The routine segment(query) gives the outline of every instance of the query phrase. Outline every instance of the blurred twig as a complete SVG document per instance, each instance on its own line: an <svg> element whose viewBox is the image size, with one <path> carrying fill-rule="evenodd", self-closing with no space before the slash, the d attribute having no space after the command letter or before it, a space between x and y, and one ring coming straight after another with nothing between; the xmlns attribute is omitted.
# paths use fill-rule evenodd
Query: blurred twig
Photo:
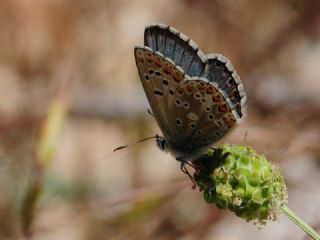
<svg viewBox="0 0 320 240"><path fill-rule="evenodd" d="M35 156L34 171L34 175L23 201L21 213L23 235L27 238L31 238L33 234L32 229L32 225L34 221L35 211L36 207L42 187L42 180L44 172L51 162L56 152L60 142L63 128L68 107L68 96L74 77L71 75L74 71L73 67L70 65L69 73L65 79L57 96L52 102L47 115L44 121L39 138Z"/></svg>

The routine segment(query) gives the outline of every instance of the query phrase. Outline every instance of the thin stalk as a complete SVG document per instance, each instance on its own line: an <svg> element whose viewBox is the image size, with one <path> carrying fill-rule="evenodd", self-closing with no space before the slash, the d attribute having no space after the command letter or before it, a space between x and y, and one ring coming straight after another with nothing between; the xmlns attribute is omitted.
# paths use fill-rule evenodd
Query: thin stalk
<svg viewBox="0 0 320 240"><path fill-rule="evenodd" d="M316 240L320 240L320 237L318 233L306 223L299 217L286 205L282 205L281 208L282 211L298 226L313 239Z"/></svg>

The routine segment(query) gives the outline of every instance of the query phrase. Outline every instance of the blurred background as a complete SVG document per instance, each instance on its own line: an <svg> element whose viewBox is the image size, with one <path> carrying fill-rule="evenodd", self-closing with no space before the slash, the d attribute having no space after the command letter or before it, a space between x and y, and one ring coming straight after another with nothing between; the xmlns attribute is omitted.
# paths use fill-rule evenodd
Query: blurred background
<svg viewBox="0 0 320 240"><path fill-rule="evenodd" d="M287 182L289 195L289 206L307 222L319 231L320 226L320 82L320 1L278 0L263 1L199 0L160 1L136 0L105 1L101 0L12 0L0 2L0 239L240 239L308 239L297 227L282 215L277 222L270 222L260 230L254 225L204 202L201 192L192 189L192 182L179 170L179 163L168 154L160 151L152 140L114 153L113 148L161 133L154 120L147 112L148 104L138 76L133 53L134 46L143 44L144 26L159 22L171 25L194 40L205 53L214 52L223 54L231 60L242 80L248 96L248 110L246 120L222 142L249 145L280 166Z"/></svg>

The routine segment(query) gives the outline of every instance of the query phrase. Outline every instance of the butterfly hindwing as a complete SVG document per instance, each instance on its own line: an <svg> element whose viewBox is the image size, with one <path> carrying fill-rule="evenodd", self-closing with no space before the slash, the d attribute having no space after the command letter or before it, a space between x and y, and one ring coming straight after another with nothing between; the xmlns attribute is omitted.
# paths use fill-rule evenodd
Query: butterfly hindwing
<svg viewBox="0 0 320 240"><path fill-rule="evenodd" d="M208 79L209 81L217 83L220 89L224 91L234 106L237 114L237 117L242 118L244 114L247 99L244 90L242 83L239 77L231 63L227 58L220 54L208 54L207 57L206 66L202 76Z"/></svg>
<svg viewBox="0 0 320 240"><path fill-rule="evenodd" d="M210 82L206 79L202 78L192 78L192 79L181 82L178 87L174 96L174 105L172 110L170 111L175 113L169 123L171 129L175 128L179 129L184 134L173 138L170 143L175 148L184 151L199 149L207 147L221 138L236 124L235 112L232 108L232 104L223 91L219 90L216 84Z"/></svg>

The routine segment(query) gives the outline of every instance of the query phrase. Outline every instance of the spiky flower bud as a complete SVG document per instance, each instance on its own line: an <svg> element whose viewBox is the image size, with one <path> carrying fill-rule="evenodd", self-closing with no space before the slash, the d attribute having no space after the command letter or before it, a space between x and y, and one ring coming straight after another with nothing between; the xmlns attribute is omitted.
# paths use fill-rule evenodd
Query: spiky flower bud
<svg viewBox="0 0 320 240"><path fill-rule="evenodd" d="M195 182L203 192L205 201L209 203L214 203L220 208L230 210L240 217L248 221L253 221L261 225L266 223L266 219L275 220L279 211L280 206L286 204L287 198L286 186L283 178L280 173L279 168L271 164L264 156L256 154L254 150L245 146L233 146L225 144L209 151L208 153L193 161L194 166L196 171L194 175Z"/></svg>

